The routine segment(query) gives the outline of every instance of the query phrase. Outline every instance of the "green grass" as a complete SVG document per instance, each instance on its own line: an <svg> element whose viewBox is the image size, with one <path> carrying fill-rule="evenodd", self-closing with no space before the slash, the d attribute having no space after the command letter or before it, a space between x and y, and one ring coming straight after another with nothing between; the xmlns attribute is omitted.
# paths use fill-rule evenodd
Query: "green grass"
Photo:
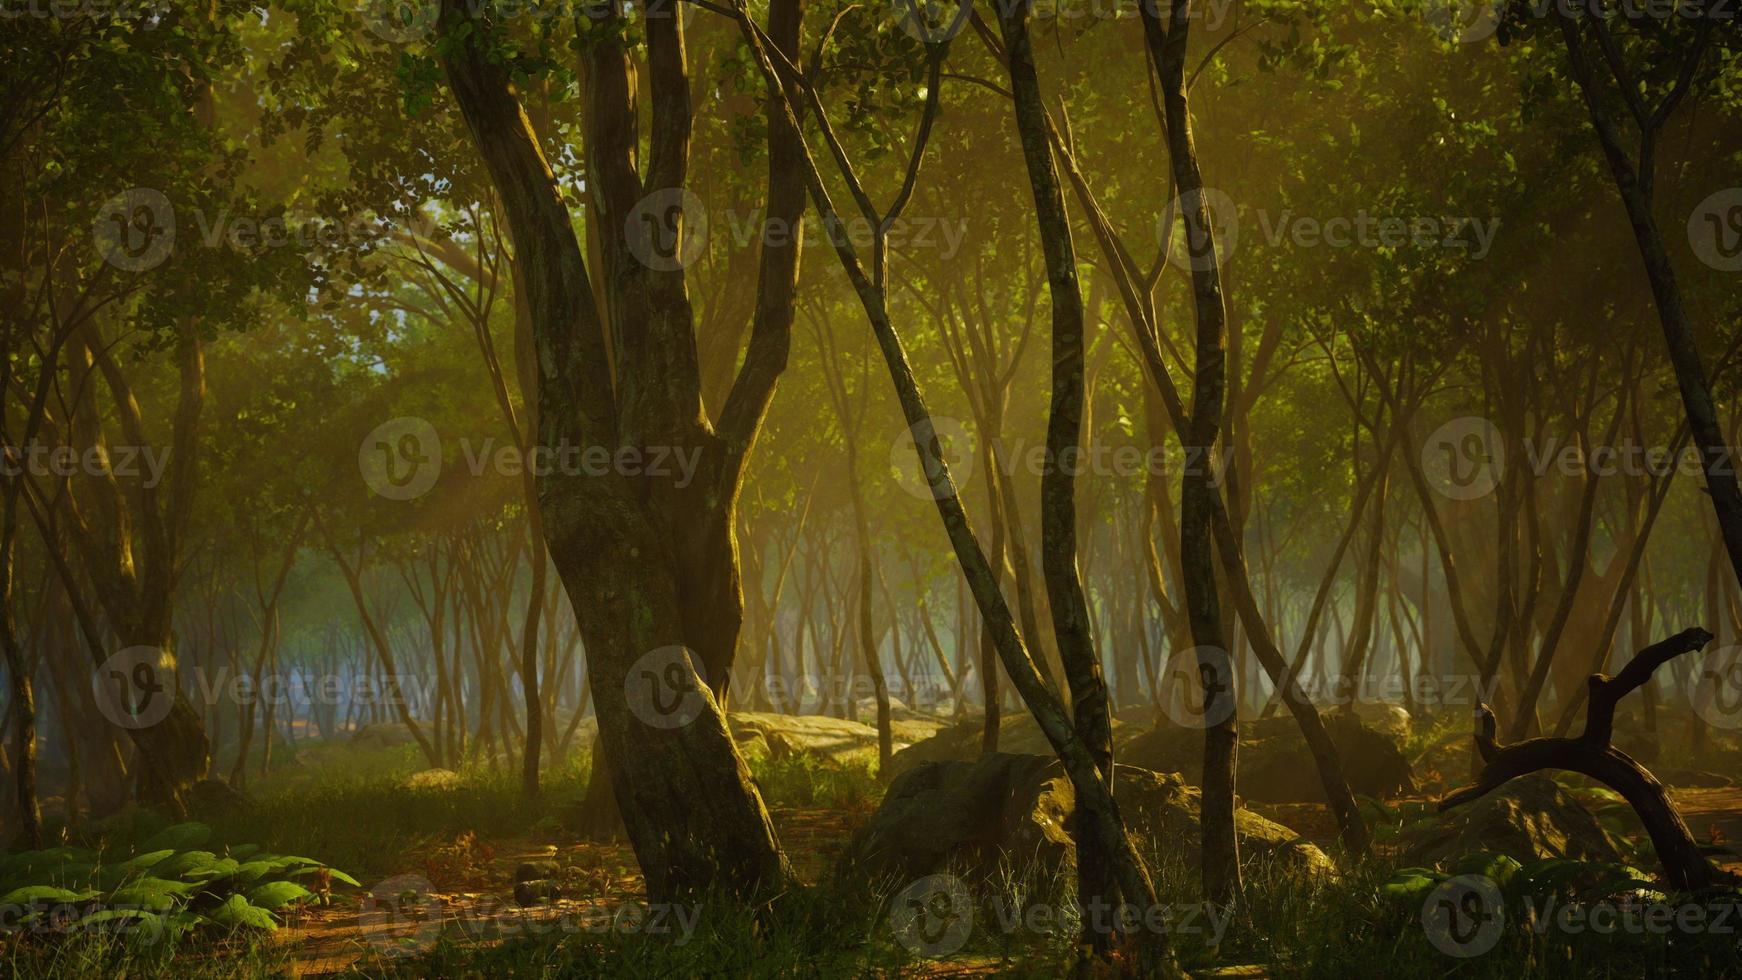
<svg viewBox="0 0 1742 980"><path fill-rule="evenodd" d="M1609 935L1532 930L1520 909L1510 909L1500 943L1483 956L1455 960L1431 946L1422 925L1420 902L1386 897L1383 887L1396 869L1381 862L1348 862L1336 878L1307 879L1249 861L1243 905L1218 936L1197 897L1197 856L1171 841L1143 842L1161 903L1174 912L1173 946L1186 969L1261 963L1274 977L1335 980L1399 976L1601 978L1742 976L1736 934ZM717 896L697 902L694 933L673 935L587 926L536 935L475 938L449 933L417 956L360 961L349 976L377 980L423 977L869 977L919 975L929 962L897 941L890 919L892 900L907 882L858 880L843 872L761 910L749 911ZM413 748L335 754L317 770L289 768L255 784L253 808L211 822L223 843L255 842L268 850L309 855L369 881L415 868L415 856L426 846L469 830L482 839L558 834L558 813L583 797L589 770L585 753L552 764L541 803L526 805L511 767L468 766L449 789L407 790L402 779L424 766ZM89 976L233 978L283 975L290 965L283 945L239 937L141 946L100 934L52 940L0 936L0 975L24 978ZM1018 864L975 886L974 929L949 961L982 965L1004 976L1054 977L1067 974L1078 952L1070 879L1057 871ZM860 810L872 807L882 791L869 766L802 759L752 761L752 773L770 805ZM150 812L133 811L92 831L113 842L137 842L169 822ZM1061 910L1048 928L1032 929L1010 915L1038 904Z"/></svg>
<svg viewBox="0 0 1742 980"><path fill-rule="evenodd" d="M767 804L773 806L818 807L855 810L881 799L882 788L873 770L874 760L853 760L837 763L802 754L776 761L766 757L756 757L749 762L752 776L762 793Z"/></svg>

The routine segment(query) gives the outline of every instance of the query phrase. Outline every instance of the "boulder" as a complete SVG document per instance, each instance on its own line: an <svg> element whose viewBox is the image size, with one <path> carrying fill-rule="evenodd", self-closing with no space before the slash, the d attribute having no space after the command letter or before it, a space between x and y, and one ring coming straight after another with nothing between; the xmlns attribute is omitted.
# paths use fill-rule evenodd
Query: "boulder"
<svg viewBox="0 0 1742 980"><path fill-rule="evenodd" d="M1075 853L1068 826L1075 810L1074 790L1058 762L1049 756L999 752L973 762L951 761L922 763L895 779L877 812L855 837L851 852L859 866L873 874L906 880L953 867L985 880L1009 868L1037 870L1045 877L1074 867ZM1144 848L1187 863L1197 862L1199 793L1177 776L1121 765L1116 792L1126 824ZM1235 817L1242 855L1250 861L1275 861L1301 873L1322 874L1335 870L1325 853L1287 828L1242 808Z"/></svg>
<svg viewBox="0 0 1742 980"><path fill-rule="evenodd" d="M383 749L414 744L416 741L408 727L401 723L394 722L364 725L355 732L349 741L352 747L360 749Z"/></svg>
<svg viewBox="0 0 1742 980"><path fill-rule="evenodd" d="M1272 719L1243 721L1240 751L1240 793L1253 801L1271 803L1326 802L1316 765L1294 719L1286 713ZM1411 768L1398 739L1364 724L1354 713L1339 712L1322 715L1337 746L1353 792L1386 800L1413 792L1416 787ZM1203 743L1202 731L1169 725L1140 730L1138 725L1123 725L1114 720L1115 753L1119 763L1163 773L1178 772L1190 786L1201 782ZM977 760L981 754L982 721L977 717L939 729L936 734L894 754L885 776L892 779L929 762ZM1030 714L1024 712L1001 720L999 752L1052 756L1052 749Z"/></svg>
<svg viewBox="0 0 1742 980"><path fill-rule="evenodd" d="M895 753L884 773L885 779L892 779L926 763L950 761L971 761L980 758L984 724L982 716L969 716L953 724L939 725L934 733ZM1005 753L1052 756L1053 750L1031 715L1023 711L1004 715L1001 720L998 750ZM1130 726L1123 726L1115 718L1113 722L1116 747L1130 732Z"/></svg>
<svg viewBox="0 0 1742 980"><path fill-rule="evenodd" d="M1446 864L1470 853L1502 853L1522 862L1556 857L1613 862L1621 860L1615 841L1589 810L1549 776L1534 774L1514 780L1478 800L1450 810L1407 830L1401 840L1403 863L1421 866Z"/></svg>
<svg viewBox="0 0 1742 980"><path fill-rule="evenodd" d="M1389 702L1372 702L1364 701L1354 703L1352 710L1365 726L1386 736L1396 742L1401 742L1413 734L1412 718L1408 710L1401 705Z"/></svg>
<svg viewBox="0 0 1742 980"><path fill-rule="evenodd" d="M1239 756L1239 790L1244 797L1263 803L1326 802L1317 764L1293 717L1285 714L1269 719L1243 722ZM1321 715L1336 746L1353 793L1386 800L1415 791L1411 765L1395 739L1362 723L1357 716L1343 711ZM1203 743L1200 731L1169 726L1152 729L1134 738L1119 751L1120 761L1161 772L1177 771L1193 786L1201 781Z"/></svg>
<svg viewBox="0 0 1742 980"><path fill-rule="evenodd" d="M806 754L837 763L855 758L875 762L878 749L878 732L875 725L826 716L741 712L728 714L728 724L741 753L747 758L764 756L777 760ZM915 719L896 719L890 724L893 743L897 749L932 736L940 726L937 722Z"/></svg>

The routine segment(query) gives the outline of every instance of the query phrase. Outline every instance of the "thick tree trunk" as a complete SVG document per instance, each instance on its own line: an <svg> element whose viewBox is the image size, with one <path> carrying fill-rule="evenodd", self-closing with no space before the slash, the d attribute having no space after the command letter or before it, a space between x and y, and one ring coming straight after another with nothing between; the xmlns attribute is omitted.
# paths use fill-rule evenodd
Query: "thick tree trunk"
<svg viewBox="0 0 1742 980"><path fill-rule="evenodd" d="M742 615L733 515L743 464L785 359L785 331L759 317L741 378L727 399L720 436L709 432L703 418L693 333L681 273L637 267L625 241L605 240L605 322L560 190L514 93L507 70L486 53L490 25L453 1L444 5L440 27L449 41L443 68L502 203L528 300L537 347L539 443L543 448L663 446L701 450L707 462L687 488L621 473L582 477L553 473L538 477L539 507L552 559L579 619L603 749L625 826L655 901L720 888L750 899L784 891L793 877L710 684L726 685ZM627 53L620 42L601 41L586 53L591 158L606 236L625 227L643 191L632 160L635 146ZM690 107L679 18L646 21L652 88L653 145L647 182L655 192L684 187Z"/></svg>

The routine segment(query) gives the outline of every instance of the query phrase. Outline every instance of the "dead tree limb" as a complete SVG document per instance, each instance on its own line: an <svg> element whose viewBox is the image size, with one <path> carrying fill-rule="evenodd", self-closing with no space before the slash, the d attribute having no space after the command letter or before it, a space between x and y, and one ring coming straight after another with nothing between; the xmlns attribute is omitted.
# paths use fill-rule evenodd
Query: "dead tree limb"
<svg viewBox="0 0 1742 980"><path fill-rule="evenodd" d="M1680 891L1694 891L1714 884L1718 875L1703 853L1660 782L1638 762L1612 745L1614 708L1623 697L1645 684L1659 667L1678 656L1704 648L1714 637L1703 628L1692 628L1642 650L1613 678L1600 673L1589 677L1586 726L1577 738L1539 737L1504 746L1498 744L1496 717L1486 704L1479 705L1476 745L1484 764L1475 784L1447 794L1437 805L1442 812L1477 799L1516 778L1549 768L1581 773L1615 790L1632 806L1648 832L1671 886Z"/></svg>

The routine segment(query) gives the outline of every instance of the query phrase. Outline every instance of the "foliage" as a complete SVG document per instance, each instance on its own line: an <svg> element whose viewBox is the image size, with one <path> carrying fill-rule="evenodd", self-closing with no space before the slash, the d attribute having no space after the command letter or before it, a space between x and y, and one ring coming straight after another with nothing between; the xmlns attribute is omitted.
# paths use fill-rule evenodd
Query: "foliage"
<svg viewBox="0 0 1742 980"><path fill-rule="evenodd" d="M229 846L217 851L201 849L215 836L209 825L189 821L167 828L124 856L70 846L18 853L0 860L0 907L16 913L8 922L35 935L62 935L79 932L119 932L146 943L179 938L193 931L277 930L281 917L302 905L328 901L333 880L356 887L355 878L310 858L264 852L256 845Z"/></svg>

